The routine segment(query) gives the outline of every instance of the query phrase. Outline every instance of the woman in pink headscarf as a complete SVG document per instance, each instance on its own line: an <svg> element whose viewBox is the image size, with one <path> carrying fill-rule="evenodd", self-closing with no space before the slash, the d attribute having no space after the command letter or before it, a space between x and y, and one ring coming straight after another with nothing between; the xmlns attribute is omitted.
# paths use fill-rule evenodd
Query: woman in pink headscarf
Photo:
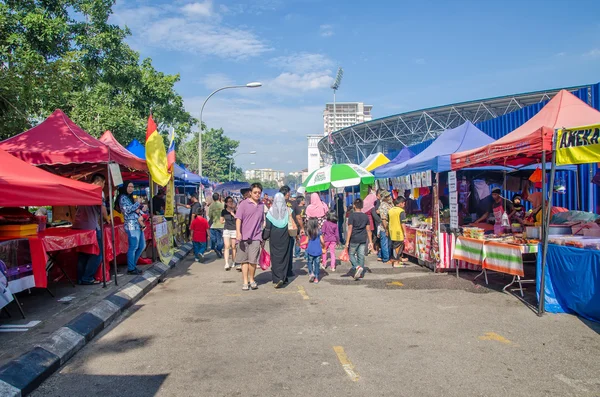
<svg viewBox="0 0 600 397"><path fill-rule="evenodd" d="M369 193L365 198L363 201L363 207L362 212L366 214L368 216L369 220L369 227L372 232L375 228L371 210L375 207L375 204L377 200L378 199L376 194L370 189L369 188Z"/></svg>
<svg viewBox="0 0 600 397"><path fill-rule="evenodd" d="M328 213L328 208L326 204L322 202L320 198L318 193L311 193L310 203L306 209L306 214L307 220L313 218L317 218L319 225L319 229L322 227L326 219L327 211Z"/></svg>

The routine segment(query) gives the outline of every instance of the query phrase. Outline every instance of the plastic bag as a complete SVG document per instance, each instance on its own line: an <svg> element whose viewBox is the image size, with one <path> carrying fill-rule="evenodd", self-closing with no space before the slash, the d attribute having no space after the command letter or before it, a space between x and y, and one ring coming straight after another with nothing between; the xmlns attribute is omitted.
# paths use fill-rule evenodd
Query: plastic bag
<svg viewBox="0 0 600 397"><path fill-rule="evenodd" d="M339 259L342 261L348 262L350 261L348 249L346 248L345 248L340 255Z"/></svg>
<svg viewBox="0 0 600 397"><path fill-rule="evenodd" d="M308 246L309 241L308 236L304 235L300 237L300 239L299 244L300 248L305 250Z"/></svg>
<svg viewBox="0 0 600 397"><path fill-rule="evenodd" d="M264 270L268 269L271 265L271 258L269 253L264 249L262 249L259 261L259 265L262 270Z"/></svg>

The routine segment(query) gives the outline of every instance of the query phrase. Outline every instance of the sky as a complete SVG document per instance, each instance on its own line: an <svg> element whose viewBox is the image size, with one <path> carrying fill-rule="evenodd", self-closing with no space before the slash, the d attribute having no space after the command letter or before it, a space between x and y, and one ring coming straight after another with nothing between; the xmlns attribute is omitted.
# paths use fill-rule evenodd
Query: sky
<svg viewBox="0 0 600 397"><path fill-rule="evenodd" d="M440 105L517 93L600 82L600 20L591 17L600 15L600 0L561 1L428 1L380 0L367 2L302 0L205 0L117 0L111 22L128 27L132 33L128 43L145 58L150 57L159 71L182 76L176 88L184 99L186 109L198 118L203 101L213 90L228 85L241 85L258 80L263 87L223 90L208 100L202 119L209 128L223 128L227 135L241 142L238 153L257 151L256 155L239 155L235 163L244 168L271 168L288 172L307 168L307 135L322 135L324 104L333 100L331 84L339 66L344 67L344 75L336 100L372 104L374 118Z"/></svg>

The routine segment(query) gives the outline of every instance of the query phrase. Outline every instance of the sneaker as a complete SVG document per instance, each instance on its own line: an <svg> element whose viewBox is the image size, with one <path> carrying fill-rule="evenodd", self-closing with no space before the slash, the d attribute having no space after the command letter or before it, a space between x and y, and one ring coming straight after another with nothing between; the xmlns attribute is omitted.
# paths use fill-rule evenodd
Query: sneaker
<svg viewBox="0 0 600 397"><path fill-rule="evenodd" d="M216 256L219 258L223 258L223 255L220 251L216 250L215 249Z"/></svg>
<svg viewBox="0 0 600 397"><path fill-rule="evenodd" d="M204 256L203 254L199 254L199 258L196 260L200 263L203 263L204 261Z"/></svg>
<svg viewBox="0 0 600 397"><path fill-rule="evenodd" d="M316 276L313 282L314 284L318 284L319 282L319 280Z"/></svg>
<svg viewBox="0 0 600 397"><path fill-rule="evenodd" d="M321 264L320 267L321 270L325 270L327 268L325 266Z"/></svg>
<svg viewBox="0 0 600 397"><path fill-rule="evenodd" d="M242 268L240 264L236 265L236 270L239 272L243 271L242 270Z"/></svg>
<svg viewBox="0 0 600 397"><path fill-rule="evenodd" d="M336 267L334 265L332 268L331 266L331 271L334 272L336 271Z"/></svg>
<svg viewBox="0 0 600 397"><path fill-rule="evenodd" d="M232 268L231 267L227 262L224 266L224 270L227 271L228 271Z"/></svg>
<svg viewBox="0 0 600 397"><path fill-rule="evenodd" d="M284 281L281 281L281 280L277 282L274 286L275 289L279 289L280 288L284 285Z"/></svg>
<svg viewBox="0 0 600 397"><path fill-rule="evenodd" d="M358 268L357 266L355 273L353 277L356 281L357 280L361 277L363 270L363 268L359 266Z"/></svg>
<svg viewBox="0 0 600 397"><path fill-rule="evenodd" d="M311 274L309 278L309 282L314 282L315 278L315 276Z"/></svg>

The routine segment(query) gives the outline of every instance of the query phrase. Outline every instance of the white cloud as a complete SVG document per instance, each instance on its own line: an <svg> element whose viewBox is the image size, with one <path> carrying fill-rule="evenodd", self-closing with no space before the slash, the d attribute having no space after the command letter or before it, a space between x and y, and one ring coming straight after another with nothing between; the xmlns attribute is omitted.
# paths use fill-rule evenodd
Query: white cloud
<svg viewBox="0 0 600 397"><path fill-rule="evenodd" d="M170 5L158 5L154 7L122 8L117 7L111 21L122 25L126 25L133 31L133 40L138 46L180 51L237 60L258 56L271 50L270 46L248 29L227 26L221 23L221 17L213 10L211 0L203 3L190 3L181 8L175 8ZM197 17L207 17L211 18L200 21Z"/></svg>
<svg viewBox="0 0 600 397"><path fill-rule="evenodd" d="M213 9L213 5L212 0L208 0L203 2L188 3L181 8L181 11L185 14L192 17L209 17L214 14Z"/></svg>
<svg viewBox="0 0 600 397"><path fill-rule="evenodd" d="M589 58L600 58L600 50L599 48L595 48L583 54L584 57Z"/></svg>
<svg viewBox="0 0 600 397"><path fill-rule="evenodd" d="M563 57L567 54L564 52L558 52L560 53L556 53L555 56L558 57Z"/></svg>
<svg viewBox="0 0 600 397"><path fill-rule="evenodd" d="M283 71L276 78L267 80L265 86L275 93L283 95L299 95L306 92L328 88L333 81L332 73L333 61L323 54L309 53L303 52L274 58L269 61L270 65Z"/></svg>
<svg viewBox="0 0 600 397"><path fill-rule="evenodd" d="M211 98L203 113L203 120L209 128L213 126L222 127L228 136L241 142L240 152L256 150L257 156L241 156L235 159L237 163L245 168L250 168L250 161L257 164L251 168L260 168L265 167L283 170L287 172L303 169L307 167L307 141L306 136L312 134L321 134L323 129L322 112L323 106L297 106L296 104L282 105L274 101L270 101L264 97L259 100L240 99L234 96L246 91L258 95L259 89L233 91L221 96ZM185 106L195 117L199 117L199 110L205 97L185 97Z"/></svg>
<svg viewBox="0 0 600 397"><path fill-rule="evenodd" d="M418 65L424 65L426 62L424 58L417 58L413 60L414 63Z"/></svg>
<svg viewBox="0 0 600 397"><path fill-rule="evenodd" d="M277 57L270 60L269 62L271 66L278 67L285 70L297 73L312 72L318 70L328 69L333 67L333 61L326 56L322 54L302 52L290 55Z"/></svg>
<svg viewBox="0 0 600 397"><path fill-rule="evenodd" d="M328 24L323 24L325 25L320 25L320 35L323 37L330 37L334 35L333 26Z"/></svg>
<svg viewBox="0 0 600 397"><path fill-rule="evenodd" d="M205 87L211 90L214 90L224 86L233 85L234 81L226 75L221 73L212 73L214 74L209 74L203 77L201 80Z"/></svg>

